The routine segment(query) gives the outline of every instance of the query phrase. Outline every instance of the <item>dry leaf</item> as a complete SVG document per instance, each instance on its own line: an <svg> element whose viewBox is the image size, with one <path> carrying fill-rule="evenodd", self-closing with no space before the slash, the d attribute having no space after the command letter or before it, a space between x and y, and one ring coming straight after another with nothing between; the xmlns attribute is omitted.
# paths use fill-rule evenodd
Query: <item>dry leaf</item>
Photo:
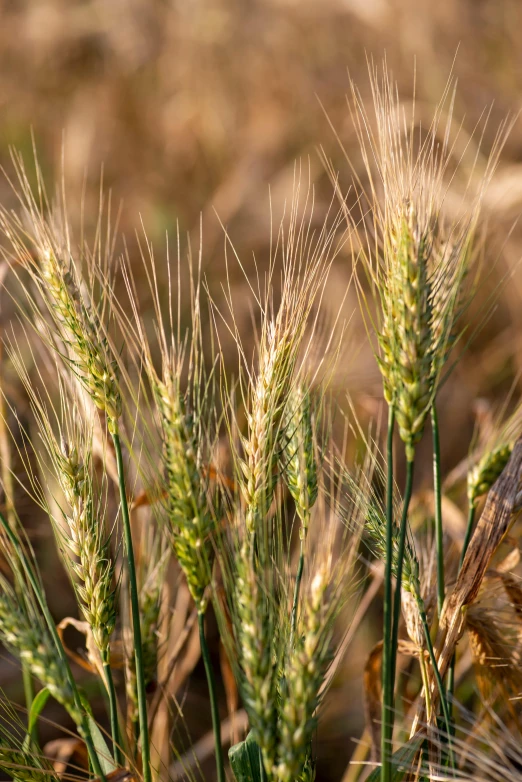
<svg viewBox="0 0 522 782"><path fill-rule="evenodd" d="M464 609L475 600L490 562L497 549L509 530L513 517L513 511L519 489L522 466L522 436L517 441L507 465L489 492L485 506L472 537L461 569L455 587L446 600L442 614L435 648L440 675L444 678L463 630L465 619ZM430 671L432 698L435 707L438 702L439 694L432 671ZM436 714L438 709L432 708L432 715ZM418 713L417 722L422 719L422 715Z"/></svg>
<svg viewBox="0 0 522 782"><path fill-rule="evenodd" d="M92 673L98 673L103 679L103 667L99 651L95 644L91 629L88 623L71 617L65 617L57 626L57 631L62 645L68 656L82 668ZM64 631L69 625L73 627L85 637L87 659L70 649L65 642L64 637Z"/></svg>
<svg viewBox="0 0 522 782"><path fill-rule="evenodd" d="M382 666L382 659L383 641L379 641L373 648L368 657L365 667L363 677L365 712L365 720L372 742L371 756L373 762L378 762L380 758L381 726ZM397 653L418 658L419 651L415 644L399 639Z"/></svg>
<svg viewBox="0 0 522 782"><path fill-rule="evenodd" d="M75 737L65 738L53 740L45 744L43 748L43 756L51 761L54 771L59 775L64 774L68 766L74 762L75 767L89 769L89 763L88 754L84 742L80 739Z"/></svg>
<svg viewBox="0 0 522 782"><path fill-rule="evenodd" d="M219 647L220 665L223 684L225 689L228 714L231 722L232 736L232 744L238 743L240 739L238 730L236 729L235 718L238 709L239 701L239 695L236 681L225 646L220 638Z"/></svg>

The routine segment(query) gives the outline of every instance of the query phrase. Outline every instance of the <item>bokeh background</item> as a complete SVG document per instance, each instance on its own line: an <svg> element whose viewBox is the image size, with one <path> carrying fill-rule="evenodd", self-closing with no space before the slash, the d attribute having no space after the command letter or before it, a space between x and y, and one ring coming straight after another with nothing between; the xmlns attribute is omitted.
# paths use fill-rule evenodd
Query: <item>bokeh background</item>
<svg viewBox="0 0 522 782"><path fill-rule="evenodd" d="M267 266L270 242L269 187L276 216L291 193L297 160L314 183L318 225L331 201L332 187L318 151L322 148L346 188L352 177L338 139L362 176L362 163L346 101L350 76L369 100L367 58L387 59L405 103L411 102L415 71L416 96L420 114L429 119L452 70L459 82L454 116L468 134L489 110L478 159L479 174L500 122L509 114L516 119L501 155L499 168L485 201L487 284L473 306L489 310L492 291L498 287L496 306L441 394L443 466L447 473L466 455L477 412L476 399L484 399L486 406L502 402L522 370L522 234L517 222L522 201L522 122L516 118L522 103L522 4L517 0L176 0L0 0L0 164L11 173L10 145L31 159L33 138L44 175L50 187L63 176L72 221L79 223L81 214L97 216L101 172L115 205L122 204L119 224L137 271L139 264L135 231L143 223L152 242L161 248L166 233L178 229L198 245L201 219L203 231L203 270L217 300L225 272L224 225L247 271L254 255L261 270ZM340 779L363 725L361 674L365 649L378 639L377 626L367 626L338 677L326 704L319 742L319 780ZM362 336L333 381L339 391L350 390L362 410L378 410L379 384L371 353ZM187 688L185 713L196 739L209 728L192 715L203 712L204 687L199 663ZM324 305L335 313L343 300L351 271L348 251L336 259ZM73 605L59 576L50 597L59 616ZM4 387L19 406L25 402L13 374L4 366ZM238 303L248 290L244 274L232 266L231 283ZM0 176L0 199L5 206L15 206L15 197L5 178ZM430 480L429 446L426 442L425 467L417 472L418 489ZM13 668L0 660L0 686L9 690ZM3 328L13 316L13 305L3 296L0 318ZM342 307L348 317L356 304L351 292ZM353 318L352 333L364 335L359 318ZM249 309L237 310L249 329ZM477 139L470 141L470 160L477 150Z"/></svg>

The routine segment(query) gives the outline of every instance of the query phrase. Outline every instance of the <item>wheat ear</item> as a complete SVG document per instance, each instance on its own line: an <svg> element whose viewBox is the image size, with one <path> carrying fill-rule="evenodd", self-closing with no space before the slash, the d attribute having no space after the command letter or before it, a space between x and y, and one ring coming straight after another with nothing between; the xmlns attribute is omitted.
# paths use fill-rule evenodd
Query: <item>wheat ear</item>
<svg viewBox="0 0 522 782"><path fill-rule="evenodd" d="M311 516L311 510L317 499L318 489L317 465L314 450L314 438L310 394L303 384L299 384L291 391L285 412L282 437L283 441L282 470L286 483L294 501L300 524L299 532L300 550L292 608L291 621L291 643L295 632L298 611L300 588L304 565L306 539Z"/></svg>

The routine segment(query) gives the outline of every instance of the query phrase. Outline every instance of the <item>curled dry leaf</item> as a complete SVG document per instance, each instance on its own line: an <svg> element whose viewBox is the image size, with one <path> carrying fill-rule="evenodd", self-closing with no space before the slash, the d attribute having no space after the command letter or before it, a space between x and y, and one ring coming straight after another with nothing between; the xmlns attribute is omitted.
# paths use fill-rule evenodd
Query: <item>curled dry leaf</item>
<svg viewBox="0 0 522 782"><path fill-rule="evenodd" d="M99 652L95 644L91 629L88 623L71 617L66 617L57 625L57 629L60 640L68 656L82 668L92 673L99 673L103 679L102 670L102 665ZM64 632L69 625L85 636L86 650L87 656L86 658L69 648L64 638Z"/></svg>
<svg viewBox="0 0 522 782"><path fill-rule="evenodd" d="M239 692L234 674L225 645L221 639L219 645L219 653L221 673L226 695L228 715L231 721L232 739L232 744L236 744L241 740L235 722L235 716L238 710L239 704Z"/></svg>
<svg viewBox="0 0 522 782"><path fill-rule="evenodd" d="M466 619L466 628L470 642L470 647L478 685L482 698L486 702L490 702L495 695L495 685L499 686L508 703L510 691L512 695L522 691L522 676L520 668L520 661L516 647L516 627L503 621L498 622L498 612L480 605L473 605L468 608Z"/></svg>
<svg viewBox="0 0 522 782"><path fill-rule="evenodd" d="M371 738L372 744L371 753L372 761L378 762L380 758L381 730L382 675L381 677L383 642L379 641L373 648L368 657L365 667L363 677L365 713L366 726ZM398 653L412 657L418 657L419 649L414 643L399 639L398 646Z"/></svg>
<svg viewBox="0 0 522 782"><path fill-rule="evenodd" d="M509 530L513 519L513 512L519 490L522 467L522 437L518 438L506 467L490 490L483 512L478 522L468 548L455 586L445 602L441 618L435 649L440 675L444 678L463 630L465 619L465 609L475 600L490 562L497 549ZM430 671L432 703L437 705L439 696L433 672ZM432 708L432 714L436 715L436 709ZM417 718L421 719L422 715L418 713Z"/></svg>
<svg viewBox="0 0 522 782"><path fill-rule="evenodd" d="M67 654L72 660L85 670L91 673L98 673L104 680L103 667L99 651L95 643L91 629L88 623L71 617L65 617L57 626L58 635ZM86 658L69 648L64 638L64 632L68 626L71 626L85 637L85 642ZM111 644L111 668L123 668L123 656L121 642L116 641Z"/></svg>
<svg viewBox="0 0 522 782"><path fill-rule="evenodd" d="M500 579L506 593L518 618L522 620L522 586L519 579L515 578L511 573L507 573L500 571L495 571Z"/></svg>
<svg viewBox="0 0 522 782"><path fill-rule="evenodd" d="M63 737L61 738L47 742L43 748L43 755L51 761L54 771L59 775L64 774L68 766L74 763L75 767L88 769L89 765L88 755L84 743L81 739L74 737Z"/></svg>

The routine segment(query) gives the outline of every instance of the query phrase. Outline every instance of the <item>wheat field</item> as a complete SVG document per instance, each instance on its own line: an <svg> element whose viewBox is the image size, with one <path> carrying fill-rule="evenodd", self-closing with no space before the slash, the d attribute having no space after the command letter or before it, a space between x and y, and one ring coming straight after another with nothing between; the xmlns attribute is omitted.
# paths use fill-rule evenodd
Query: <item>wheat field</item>
<svg viewBox="0 0 522 782"><path fill-rule="evenodd" d="M260 3L160 4L61 4L53 1L3 8L0 221L0 643L0 773L11 779L262 780L506 780L521 774L519 694L522 686L519 522L522 460L519 355L519 187L516 3L483 4L475 17L465 1L411 10L408 3Z"/></svg>

